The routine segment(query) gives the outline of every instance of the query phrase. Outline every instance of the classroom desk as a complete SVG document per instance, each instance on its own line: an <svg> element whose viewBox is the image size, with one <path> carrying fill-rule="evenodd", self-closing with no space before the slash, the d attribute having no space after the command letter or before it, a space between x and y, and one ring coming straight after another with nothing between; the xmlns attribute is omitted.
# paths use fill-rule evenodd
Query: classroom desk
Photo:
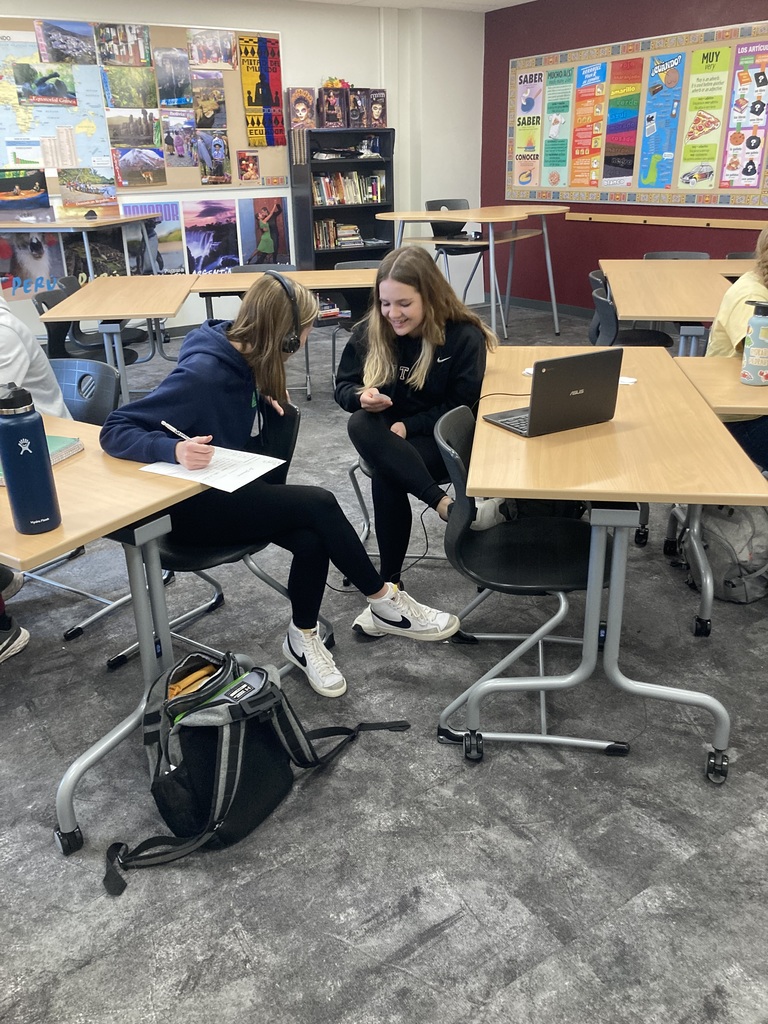
<svg viewBox="0 0 768 1024"><path fill-rule="evenodd" d="M744 385L740 379L741 359L724 357L683 357L675 360L717 416L730 415L768 415L768 387ZM709 636L711 632L711 618L714 596L714 580L701 535L701 504L692 503L684 510L676 503L669 518L664 549L667 555L678 555L677 534L680 525L684 525L689 534L688 555L696 560L699 572L700 603L698 613L694 619L693 633L697 636ZM715 504L723 504L721 499Z"/></svg>
<svg viewBox="0 0 768 1024"><path fill-rule="evenodd" d="M124 229L127 224L139 224L154 276L159 272L149 241L146 222L158 221L158 214L142 214L128 215L100 214L96 219L86 220L82 217L66 219L37 219L25 221L16 220L10 221L0 220L0 234L58 234L65 267L62 235L67 234L78 234L82 236L90 279L94 279L94 270L89 239L89 232L112 227L120 227L124 237Z"/></svg>
<svg viewBox="0 0 768 1024"><path fill-rule="evenodd" d="M107 277L94 279L40 316L42 323L85 320L97 320L103 337L107 361L118 369L120 376L121 396L124 404L131 400L122 345L120 341L120 321L134 318L147 319L150 329L151 355L157 350L165 358L157 321L176 316L196 280L197 275L174 275L157 276Z"/></svg>
<svg viewBox="0 0 768 1024"><path fill-rule="evenodd" d="M166 508L203 490L202 484L141 472L140 464L112 458L101 451L98 439L100 428L86 423L45 416L46 432L67 436L77 435L83 442L86 450L52 467L62 516L62 524L55 530L37 535L22 535L15 531L5 488L0 488L0 562L18 570L31 569L102 536L121 542L127 562L145 691L141 701L134 711L75 760L62 779L57 792L56 805L58 828L55 834L63 853L71 853L83 844L74 809L74 791L83 774L140 725L148 687L159 673L172 665L173 654L157 539L171 529Z"/></svg>
<svg viewBox="0 0 768 1024"><path fill-rule="evenodd" d="M726 771L730 722L725 708L710 695L630 679L618 668L629 537L639 521L636 501L704 503L727 501L737 504L767 504L768 483L739 447L676 363L660 348L625 348L622 373L637 377L637 384L620 386L615 418L610 422L536 438L523 438L483 421L482 414L524 404L531 382L521 372L543 354L540 347L503 347L489 354L476 432L468 476L468 493L476 496L529 497L592 501L590 516L592 537L581 663L569 676L519 679L513 684L529 691L572 688L589 678L597 664L604 574L608 530L614 531L602 664L610 683L630 694L699 707L711 713L715 722L710 779L722 781ZM452 702L441 714L438 735L443 742L460 742L478 726L481 697L492 691L499 680L480 680ZM466 705L466 730L457 732L449 724L450 716ZM547 357L584 352L578 347L546 348ZM484 733L487 739L511 739L510 734ZM536 742L558 742L560 738L532 735ZM596 749L606 749L610 744L595 740Z"/></svg>
<svg viewBox="0 0 768 1024"><path fill-rule="evenodd" d="M630 260L602 259L598 263L605 275L620 320L627 321L676 322L712 321L716 316L724 294L731 284L729 277L738 277L754 267L754 260Z"/></svg>
<svg viewBox="0 0 768 1024"><path fill-rule="evenodd" d="M497 292L495 250L497 238L494 227L495 223L514 224L535 216L540 219L553 317L555 334L559 336L560 330L548 234L546 221L548 216L566 214L570 207L557 205L525 204L515 204L459 210L421 211L391 211L376 214L376 219L397 222L396 243L398 247L402 244L405 223L469 222L485 224L488 230L491 308L491 329L496 334L496 313L494 297ZM507 303L511 284L511 278L513 262L511 248L507 279ZM506 235L497 240L511 242L512 235Z"/></svg>

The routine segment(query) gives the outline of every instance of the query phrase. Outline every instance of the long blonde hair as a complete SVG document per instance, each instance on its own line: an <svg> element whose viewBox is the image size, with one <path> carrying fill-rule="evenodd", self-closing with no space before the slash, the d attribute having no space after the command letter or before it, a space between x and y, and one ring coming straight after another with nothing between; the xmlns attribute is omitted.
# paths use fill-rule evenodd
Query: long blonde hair
<svg viewBox="0 0 768 1024"><path fill-rule="evenodd" d="M756 272L761 279L764 286L768 288L768 226L761 231L757 241L755 253L756 261Z"/></svg>
<svg viewBox="0 0 768 1024"><path fill-rule="evenodd" d="M417 391L423 388L437 350L445 344L445 328L448 321L471 323L484 334L487 351L493 350L498 342L496 337L477 315L459 299L429 254L420 247L410 246L393 250L382 261L377 274L374 301L367 315L366 322L368 344L363 373L363 388L380 387L395 380L396 369L396 350L397 336L388 320L382 315L378 289L383 281L390 279L414 288L421 295L424 311L424 319L421 328L421 353L406 382Z"/></svg>
<svg viewBox="0 0 768 1024"><path fill-rule="evenodd" d="M270 274L262 273L244 296L239 312L228 333L228 339L237 346L251 368L256 388L263 394L283 402L285 398L286 388L284 341L295 331L294 315L290 297L283 285ZM300 333L315 320L318 310L317 298L298 282L290 281L298 317Z"/></svg>

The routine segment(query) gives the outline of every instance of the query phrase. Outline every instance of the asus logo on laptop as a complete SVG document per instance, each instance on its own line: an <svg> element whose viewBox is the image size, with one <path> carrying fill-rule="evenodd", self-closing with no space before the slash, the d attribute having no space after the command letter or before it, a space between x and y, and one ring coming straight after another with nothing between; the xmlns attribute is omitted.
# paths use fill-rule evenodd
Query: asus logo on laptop
<svg viewBox="0 0 768 1024"><path fill-rule="evenodd" d="M584 394L584 388L579 389L570 391L569 396L570 397L576 396Z"/></svg>

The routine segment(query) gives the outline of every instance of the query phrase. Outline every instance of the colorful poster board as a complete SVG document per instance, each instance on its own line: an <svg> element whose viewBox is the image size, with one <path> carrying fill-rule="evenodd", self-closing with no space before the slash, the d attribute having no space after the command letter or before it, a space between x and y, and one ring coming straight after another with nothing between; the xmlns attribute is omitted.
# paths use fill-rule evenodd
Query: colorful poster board
<svg viewBox="0 0 768 1024"><path fill-rule="evenodd" d="M768 207L768 23L727 26L510 60L506 153L506 200L603 203L639 203L671 206L713 204L728 207Z"/></svg>

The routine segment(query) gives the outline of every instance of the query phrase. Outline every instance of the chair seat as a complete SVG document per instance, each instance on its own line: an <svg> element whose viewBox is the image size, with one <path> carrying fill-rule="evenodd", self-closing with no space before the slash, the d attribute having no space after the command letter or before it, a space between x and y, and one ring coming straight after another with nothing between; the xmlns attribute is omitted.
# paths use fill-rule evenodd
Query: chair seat
<svg viewBox="0 0 768 1024"><path fill-rule="evenodd" d="M672 348L674 342L673 338L664 332L651 329L641 329L628 329L619 331L613 344L617 346L646 346Z"/></svg>
<svg viewBox="0 0 768 1024"><path fill-rule="evenodd" d="M489 251L489 243L486 242L471 246L454 246L443 244L436 240L434 245L439 252L443 252L447 256L458 256L475 255Z"/></svg>
<svg viewBox="0 0 768 1024"><path fill-rule="evenodd" d="M573 592L587 589L591 527L586 521L554 517L520 519L503 523L487 531L468 531L459 541L457 555L461 562L460 570L474 578L483 587L503 593L534 596L555 592ZM610 561L608 557L605 580L607 584Z"/></svg>
<svg viewBox="0 0 768 1024"><path fill-rule="evenodd" d="M260 545L248 544L213 546L187 545L172 542L172 534L161 537L158 541L158 545L161 564L164 569L176 572L195 572L215 568L223 564L235 563L243 560L248 555L254 554L269 546L266 542Z"/></svg>

